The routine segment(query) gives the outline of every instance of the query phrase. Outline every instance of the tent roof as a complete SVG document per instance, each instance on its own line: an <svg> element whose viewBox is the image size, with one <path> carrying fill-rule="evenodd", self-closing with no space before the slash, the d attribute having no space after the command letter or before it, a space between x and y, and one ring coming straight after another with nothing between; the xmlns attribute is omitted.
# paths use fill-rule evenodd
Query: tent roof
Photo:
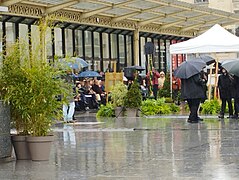
<svg viewBox="0 0 239 180"><path fill-rule="evenodd" d="M68 18L67 22L72 21L84 24L104 26L109 26L115 28L123 27L125 29L129 29L133 30L138 27L140 31L146 32L150 32L154 31L155 33L177 35L191 37L196 33L198 33L207 29L215 23L219 23L223 26L234 24L239 21L239 15L232 13L201 6L198 2L197 4L189 3L173 0L0 0L0 6L9 6L9 12L1 14L35 17L39 18L49 14L57 14Z"/></svg>
<svg viewBox="0 0 239 180"><path fill-rule="evenodd" d="M239 52L239 37L236 36L229 32L218 24L214 25L214 26L204 33L192 39L182 42L176 44L170 45L170 53L173 54L180 54L197 53L201 53L222 52Z"/></svg>

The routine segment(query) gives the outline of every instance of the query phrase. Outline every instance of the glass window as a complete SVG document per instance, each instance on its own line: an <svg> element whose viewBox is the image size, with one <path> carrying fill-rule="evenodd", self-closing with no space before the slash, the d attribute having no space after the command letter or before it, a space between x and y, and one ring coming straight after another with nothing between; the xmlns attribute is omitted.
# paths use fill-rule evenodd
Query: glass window
<svg viewBox="0 0 239 180"><path fill-rule="evenodd" d="M147 38L147 42L152 42L152 39L147 37L146 40Z"/></svg>
<svg viewBox="0 0 239 180"><path fill-rule="evenodd" d="M124 47L125 49L124 44L124 36L123 35L119 35L119 57L120 55L119 59L120 69L123 69L124 68L125 60L125 51Z"/></svg>
<svg viewBox="0 0 239 180"><path fill-rule="evenodd" d="M195 3L208 3L208 0L194 0Z"/></svg>
<svg viewBox="0 0 239 180"><path fill-rule="evenodd" d="M2 52L2 44L3 40L2 39L3 33L2 26L2 22L0 22L0 52Z"/></svg>
<svg viewBox="0 0 239 180"><path fill-rule="evenodd" d="M144 37L140 37L140 39L141 45L140 43L141 49L141 53L140 51L141 55L141 66L145 67L146 69L146 62L145 47L145 38Z"/></svg>
<svg viewBox="0 0 239 180"><path fill-rule="evenodd" d="M65 29L65 40L66 52L66 56L73 56L73 49L72 34L72 30L70 29Z"/></svg>
<svg viewBox="0 0 239 180"><path fill-rule="evenodd" d="M170 54L169 50L170 44L170 40L166 40L166 48L165 52L166 58L166 71L169 71L170 69Z"/></svg>
<svg viewBox="0 0 239 180"><path fill-rule="evenodd" d="M132 57L132 36L127 36L126 40L127 52L127 66L131 66L132 64L132 60L133 62Z"/></svg>
<svg viewBox="0 0 239 180"><path fill-rule="evenodd" d="M86 53L85 51L86 59L88 60L92 58L92 45L91 40L92 38L91 33L92 32L88 31L83 32L85 33L85 49Z"/></svg>
<svg viewBox="0 0 239 180"><path fill-rule="evenodd" d="M155 39L153 40L155 49L154 58L154 65L155 69L159 70L159 52L158 39Z"/></svg>
<svg viewBox="0 0 239 180"><path fill-rule="evenodd" d="M101 70L100 67L100 61L96 60L94 62L94 71L100 71Z"/></svg>
<svg viewBox="0 0 239 180"><path fill-rule="evenodd" d="M62 55L62 36L61 34L62 32L60 28L54 28L54 34L55 38L54 36L55 46L55 55L61 57Z"/></svg>
<svg viewBox="0 0 239 180"><path fill-rule="evenodd" d="M29 52L29 40L28 29L28 25L24 24L19 24L19 42L24 44L24 52L25 50L28 54Z"/></svg>
<svg viewBox="0 0 239 180"><path fill-rule="evenodd" d="M48 27L46 33L46 38L45 36L46 42L46 48L47 56L48 58L52 58L53 54L52 53L52 39L51 28Z"/></svg>
<svg viewBox="0 0 239 180"><path fill-rule="evenodd" d="M32 49L33 52L37 52L39 48L40 40L40 34L39 27L35 25L32 25L31 28L31 35Z"/></svg>
<svg viewBox="0 0 239 180"><path fill-rule="evenodd" d="M111 34L111 49L112 59L117 59L117 35L115 34Z"/></svg>
<svg viewBox="0 0 239 180"><path fill-rule="evenodd" d="M160 40L160 64L159 62L160 67L160 71L163 70L165 70L165 52L166 54L165 50L166 52L164 40Z"/></svg>
<svg viewBox="0 0 239 180"><path fill-rule="evenodd" d="M98 32L94 32L94 59L100 59L100 37Z"/></svg>
<svg viewBox="0 0 239 180"><path fill-rule="evenodd" d="M7 48L11 46L14 42L15 44L15 28L14 23L7 22L6 25L6 46Z"/></svg>
<svg viewBox="0 0 239 180"><path fill-rule="evenodd" d="M19 41L21 42L28 43L29 41L28 29L28 25L24 24L19 24Z"/></svg>
<svg viewBox="0 0 239 180"><path fill-rule="evenodd" d="M103 38L102 36L103 40L103 55L104 59L109 59L109 43L108 38L109 34L105 33L102 34Z"/></svg>
<svg viewBox="0 0 239 180"><path fill-rule="evenodd" d="M75 44L76 48L75 46L76 52L76 56L78 56L83 57L83 53L82 40L82 31L80 30L76 30L75 33Z"/></svg>

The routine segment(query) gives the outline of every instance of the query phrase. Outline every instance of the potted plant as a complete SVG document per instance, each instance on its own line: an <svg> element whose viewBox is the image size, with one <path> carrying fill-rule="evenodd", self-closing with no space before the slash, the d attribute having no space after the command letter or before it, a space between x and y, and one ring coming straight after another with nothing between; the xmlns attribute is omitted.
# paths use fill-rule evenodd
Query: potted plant
<svg viewBox="0 0 239 180"><path fill-rule="evenodd" d="M66 83L61 79L62 71L46 62L44 58L40 57L39 54L29 56L26 51L22 51L24 45L17 43L10 49L8 49L7 54L3 57L4 61L1 70L1 96L5 102L10 104L11 110L11 119L16 128L18 135L24 135L25 137L21 137L22 141L27 142L29 149L32 147L36 149L35 153L30 151L31 159L34 160L48 160L50 151L50 144L53 139L52 133L50 131L55 119L59 119L63 116L61 110L63 101L57 101L56 97L61 94L65 97L70 93L70 89ZM48 144L46 148L41 142L47 142ZM41 144L36 147L37 143L35 142L40 142ZM37 153L44 153L42 157ZM14 140L16 136L12 138Z"/></svg>
<svg viewBox="0 0 239 180"><path fill-rule="evenodd" d="M112 85L111 92L111 99L113 106L115 110L115 116L117 117L121 115L123 115L123 110L124 102L126 95L128 91L126 86L121 82L118 83L113 86Z"/></svg>
<svg viewBox="0 0 239 180"><path fill-rule="evenodd" d="M19 49L15 46L8 48L8 54L4 58L0 73L0 82L1 86L0 91L0 95L1 99L5 101L4 103L6 104L10 104L11 122L16 129L17 131L17 136L13 134L11 137L12 143L15 151L16 157L17 159L22 160L30 159L30 155L28 149L26 141L26 135L28 135L27 119L23 119L20 112L21 110L11 105L12 102L17 103L18 97L22 95L21 94L17 94L17 90L16 92L15 89L20 89L24 88L24 82L26 79L20 66L20 53Z"/></svg>
<svg viewBox="0 0 239 180"><path fill-rule="evenodd" d="M131 86L127 93L124 101L124 105L126 109L127 115L127 116L132 117L136 117L138 113L137 113L142 103L142 97L139 84L136 79L135 81L134 79L134 81Z"/></svg>

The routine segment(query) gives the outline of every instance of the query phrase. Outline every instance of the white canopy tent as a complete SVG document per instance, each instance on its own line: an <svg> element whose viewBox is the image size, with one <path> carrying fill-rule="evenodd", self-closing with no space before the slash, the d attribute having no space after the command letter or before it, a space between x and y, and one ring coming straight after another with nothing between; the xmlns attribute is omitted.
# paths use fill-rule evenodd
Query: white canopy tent
<svg viewBox="0 0 239 180"><path fill-rule="evenodd" d="M196 53L194 54L201 53L218 53L235 52L239 52L239 37L236 36L229 32L218 24L216 24L208 30L202 34L196 37L186 41L170 45L170 54L187 54ZM215 85L216 87L217 80L218 63L218 59L217 58L216 69L215 81ZM209 87L209 98L210 100L211 85ZM212 71L212 67L211 66L210 73L210 80L211 78ZM214 97L216 94L216 88L215 87L214 93Z"/></svg>
<svg viewBox="0 0 239 180"><path fill-rule="evenodd" d="M196 37L186 41L170 45L170 54L180 54L199 53L203 53L224 52L239 52L239 37L236 36L229 32L218 24L216 24L207 31L200 35Z"/></svg>

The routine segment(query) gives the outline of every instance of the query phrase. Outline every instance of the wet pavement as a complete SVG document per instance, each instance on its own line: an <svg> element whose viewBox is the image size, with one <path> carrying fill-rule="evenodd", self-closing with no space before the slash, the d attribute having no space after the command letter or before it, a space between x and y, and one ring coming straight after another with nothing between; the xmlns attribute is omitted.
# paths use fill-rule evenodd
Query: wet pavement
<svg viewBox="0 0 239 180"><path fill-rule="evenodd" d="M138 118L117 118L96 120L94 114L77 115L78 122L71 124L58 124L53 128L55 137L52 147L49 161L36 162L30 161L12 161L0 164L0 179L19 179L17 180L36 179L65 179L70 180L79 179L86 180L125 179L129 180L182 179L224 179L222 180L238 179L239 173L239 131L238 120L226 119L220 121L215 117L204 117L203 123L193 124L186 123L187 116L169 116Z"/></svg>

